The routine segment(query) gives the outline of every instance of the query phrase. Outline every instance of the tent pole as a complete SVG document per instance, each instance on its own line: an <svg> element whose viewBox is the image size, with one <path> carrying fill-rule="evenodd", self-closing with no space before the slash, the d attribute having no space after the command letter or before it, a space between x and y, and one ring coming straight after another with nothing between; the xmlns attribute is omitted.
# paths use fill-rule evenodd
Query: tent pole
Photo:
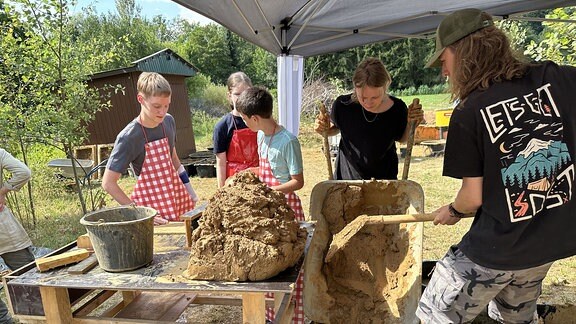
<svg viewBox="0 0 576 324"><path fill-rule="evenodd" d="M277 58L277 72L278 82L277 86L278 92L278 122L294 135L298 136L300 117L300 109L302 98L304 58L302 56L281 54Z"/></svg>

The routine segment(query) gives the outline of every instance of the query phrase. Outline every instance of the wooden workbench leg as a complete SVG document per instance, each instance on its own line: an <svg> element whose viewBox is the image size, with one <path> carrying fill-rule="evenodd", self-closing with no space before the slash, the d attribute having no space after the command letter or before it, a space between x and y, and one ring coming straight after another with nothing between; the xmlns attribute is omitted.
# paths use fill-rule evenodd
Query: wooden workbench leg
<svg viewBox="0 0 576 324"><path fill-rule="evenodd" d="M73 319L69 296L67 288L40 287L40 291L46 320L47 323L72 323Z"/></svg>
<svg viewBox="0 0 576 324"><path fill-rule="evenodd" d="M186 233L186 246L187 248L191 248L192 243L191 239L192 231L192 222L190 219L186 219L184 222L185 229Z"/></svg>
<svg viewBox="0 0 576 324"><path fill-rule="evenodd" d="M274 304L275 316L274 323L284 324L288 324L292 322L292 319L294 314L295 306L293 302L291 302L292 294L281 293L275 292L274 295Z"/></svg>
<svg viewBox="0 0 576 324"><path fill-rule="evenodd" d="M265 293L244 293L242 296L243 324L265 324Z"/></svg>

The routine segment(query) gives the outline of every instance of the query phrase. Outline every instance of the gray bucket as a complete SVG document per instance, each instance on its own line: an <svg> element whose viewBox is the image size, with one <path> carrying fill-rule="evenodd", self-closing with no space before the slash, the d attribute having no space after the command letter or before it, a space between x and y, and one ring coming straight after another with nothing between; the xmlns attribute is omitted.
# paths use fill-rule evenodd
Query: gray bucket
<svg viewBox="0 0 576 324"><path fill-rule="evenodd" d="M153 230L154 222L153 218L157 215L157 211L153 208L137 206L119 206L121 207L106 208L86 214L81 218L80 223L86 227L95 253L101 268L110 272L120 272L132 270L142 267L150 263L153 258Z"/></svg>

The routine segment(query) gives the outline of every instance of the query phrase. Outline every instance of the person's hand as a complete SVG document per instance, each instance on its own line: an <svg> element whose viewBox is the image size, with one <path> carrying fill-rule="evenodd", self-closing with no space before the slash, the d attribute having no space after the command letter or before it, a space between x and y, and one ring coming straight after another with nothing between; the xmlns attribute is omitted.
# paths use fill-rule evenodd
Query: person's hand
<svg viewBox="0 0 576 324"><path fill-rule="evenodd" d="M323 135L329 130L330 126L330 118L329 114L322 112L320 112L317 117L316 117L314 126L314 130L321 135Z"/></svg>
<svg viewBox="0 0 576 324"><path fill-rule="evenodd" d="M408 122L415 122L417 126L419 124L420 124L424 122L424 114L421 103L415 104L413 103L408 106Z"/></svg>
<svg viewBox="0 0 576 324"><path fill-rule="evenodd" d="M155 216L154 219L154 225L163 225L168 224L169 221L165 219L160 216Z"/></svg>
<svg viewBox="0 0 576 324"><path fill-rule="evenodd" d="M434 211L438 214L433 221L434 225L442 224L443 225L453 225L457 223L460 219L461 218L451 216L449 212L448 204Z"/></svg>

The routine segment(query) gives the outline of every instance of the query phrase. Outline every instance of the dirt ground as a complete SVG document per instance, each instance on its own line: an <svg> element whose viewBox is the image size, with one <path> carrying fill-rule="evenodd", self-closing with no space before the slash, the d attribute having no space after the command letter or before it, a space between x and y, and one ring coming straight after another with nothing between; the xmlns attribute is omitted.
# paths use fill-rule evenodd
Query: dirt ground
<svg viewBox="0 0 576 324"><path fill-rule="evenodd" d="M542 312L548 311L546 319L540 323L576 323L576 311L574 307L576 300L576 258L574 257L555 262L544 283L543 293L539 303L543 308ZM414 180L422 186L425 194L425 212L431 212L452 200L459 187L459 181L441 177L442 156L430 157L430 152L425 146L417 145L413 149L409 180ZM471 224L471 220L464 220L453 226L434 226L430 223L424 224L423 260L436 260L442 257L452 244L456 244ZM303 207L307 218L311 202L310 199L312 190L317 183L328 179L327 164L320 144L314 143L304 143L302 148L304 163L305 186L297 192L302 201ZM237 306L224 306L196 305L189 308L181 318L181 322L195 323L240 323L242 319L241 307ZM202 202L207 201L216 191L217 186L215 178L203 178L193 177L191 181ZM485 317L480 316L474 323L494 323ZM403 160L401 158L399 168L402 175ZM312 130L303 130L309 134ZM547 308L542 305L553 305Z"/></svg>

